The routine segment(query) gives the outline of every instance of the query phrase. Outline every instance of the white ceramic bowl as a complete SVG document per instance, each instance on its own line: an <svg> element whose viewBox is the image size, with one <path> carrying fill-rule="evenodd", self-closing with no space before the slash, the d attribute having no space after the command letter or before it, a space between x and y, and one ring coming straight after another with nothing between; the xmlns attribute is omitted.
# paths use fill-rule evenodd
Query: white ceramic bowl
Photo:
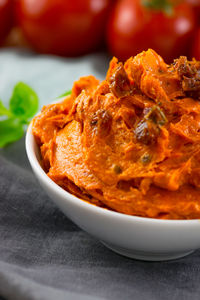
<svg viewBox="0 0 200 300"><path fill-rule="evenodd" d="M27 130L26 141L26 149L29 160L33 170L41 185L49 196L60 209L75 223L82 229L99 239L107 247L120 254L133 258L143 260L156 261L169 260L179 258L189 254L200 247L200 220L165 220L153 219L127 215L107 210L90 204L65 191L50 179L43 170L39 162L39 149L32 134L31 124Z"/></svg>

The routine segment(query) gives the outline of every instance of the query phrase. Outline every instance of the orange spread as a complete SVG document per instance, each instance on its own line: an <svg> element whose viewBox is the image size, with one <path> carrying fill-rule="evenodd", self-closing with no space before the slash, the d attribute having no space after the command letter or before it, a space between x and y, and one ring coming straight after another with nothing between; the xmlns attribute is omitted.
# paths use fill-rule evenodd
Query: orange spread
<svg viewBox="0 0 200 300"><path fill-rule="evenodd" d="M34 136L41 150L42 164L49 177L63 188L82 199L96 205L126 214L155 218L172 219L191 219L200 218L200 62L194 61L187 61L186 57L181 57L168 66L152 49L130 58L124 65L113 58L110 64L106 79L101 83L92 76L84 77L74 83L72 94L59 103L46 106L39 115L35 117L32 124Z"/></svg>

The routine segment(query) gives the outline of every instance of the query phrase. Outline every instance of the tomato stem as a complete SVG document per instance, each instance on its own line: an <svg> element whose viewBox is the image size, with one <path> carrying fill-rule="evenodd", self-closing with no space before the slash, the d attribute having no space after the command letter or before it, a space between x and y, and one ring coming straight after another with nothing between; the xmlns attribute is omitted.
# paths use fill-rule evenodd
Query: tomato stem
<svg viewBox="0 0 200 300"><path fill-rule="evenodd" d="M179 1L161 0L142 0L142 4L148 9L157 11L161 11L168 15L172 15L174 10L173 11L174 6L178 4Z"/></svg>

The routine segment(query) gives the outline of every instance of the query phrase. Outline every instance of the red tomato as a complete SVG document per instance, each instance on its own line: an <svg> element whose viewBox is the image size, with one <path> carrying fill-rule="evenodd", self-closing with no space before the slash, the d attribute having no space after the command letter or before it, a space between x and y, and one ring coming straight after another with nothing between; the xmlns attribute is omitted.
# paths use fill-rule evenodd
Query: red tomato
<svg viewBox="0 0 200 300"><path fill-rule="evenodd" d="M36 0L32 1L28 0L19 0L16 3L16 12L18 21L26 39L32 46L36 50L43 53L50 53L59 55L74 56L83 54L93 50L102 44L107 16L110 4L110 0Z"/></svg>
<svg viewBox="0 0 200 300"><path fill-rule="evenodd" d="M195 59L200 60L200 28L198 28L195 34L195 35L192 47L192 51L191 56L197 58Z"/></svg>
<svg viewBox="0 0 200 300"><path fill-rule="evenodd" d="M193 9L197 19L198 24L200 24L200 0L185 0L188 4L192 6Z"/></svg>
<svg viewBox="0 0 200 300"><path fill-rule="evenodd" d="M12 0L0 0L0 42L1 44L9 32L12 26Z"/></svg>
<svg viewBox="0 0 200 300"><path fill-rule="evenodd" d="M151 48L158 52L167 62L171 62L175 58L181 55L188 55L189 51L189 48L195 26L195 17L192 8L187 3L183 3L176 7L175 7L173 16L168 15L163 12L153 11L142 6L140 0L119 0L112 11L108 25L108 33L107 37L109 48L111 53L119 58L119 59L124 60L131 56L133 56L144 50Z"/></svg>

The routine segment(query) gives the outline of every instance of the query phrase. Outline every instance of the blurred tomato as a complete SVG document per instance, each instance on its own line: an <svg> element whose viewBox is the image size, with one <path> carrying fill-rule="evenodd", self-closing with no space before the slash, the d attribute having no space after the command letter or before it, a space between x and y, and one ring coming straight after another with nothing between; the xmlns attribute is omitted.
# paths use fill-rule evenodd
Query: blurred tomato
<svg viewBox="0 0 200 300"><path fill-rule="evenodd" d="M111 53L119 58L119 59L124 60L131 56L133 56L142 51L151 48L158 52L167 62L171 62L172 60L180 55L187 55L189 52L190 43L193 36L193 32L195 27L195 17L192 8L186 3L181 3L179 6L175 7L172 15L166 14L164 12L153 10L146 8L142 5L140 0L119 0L112 11L108 25L108 33L107 37L109 48Z"/></svg>
<svg viewBox="0 0 200 300"><path fill-rule="evenodd" d="M12 0L0 0L0 44L1 44L9 32L12 26Z"/></svg>
<svg viewBox="0 0 200 300"><path fill-rule="evenodd" d="M105 32L105 26L110 4L110 0L32 0L18 0L16 3L16 12L19 25L21 28L27 41L31 44L33 48L42 53L50 53L59 55L74 56L83 54L96 49L97 47L101 45Z"/></svg>
<svg viewBox="0 0 200 300"><path fill-rule="evenodd" d="M197 58L195 59L200 60L200 27L196 32L193 43L192 47L192 51L191 56Z"/></svg>
<svg viewBox="0 0 200 300"><path fill-rule="evenodd" d="M199 25L200 23L200 0L185 0L193 9L196 16L196 18Z"/></svg>

